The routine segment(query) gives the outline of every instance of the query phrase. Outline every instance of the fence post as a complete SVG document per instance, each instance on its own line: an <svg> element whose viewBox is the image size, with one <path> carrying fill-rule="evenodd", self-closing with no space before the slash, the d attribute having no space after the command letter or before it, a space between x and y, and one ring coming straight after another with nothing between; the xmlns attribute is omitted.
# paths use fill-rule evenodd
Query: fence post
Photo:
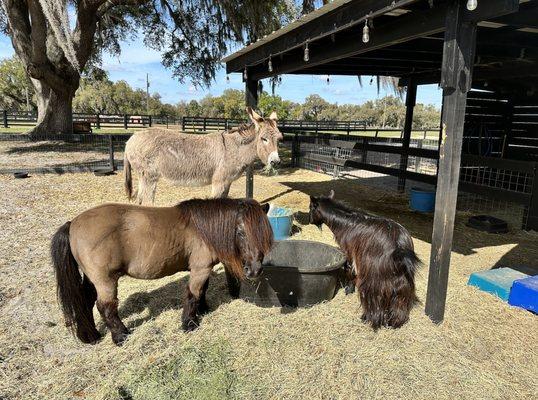
<svg viewBox="0 0 538 400"><path fill-rule="evenodd" d="M166 115L166 126L168 129L169 126L168 115Z"/></svg>
<svg viewBox="0 0 538 400"><path fill-rule="evenodd" d="M182 131L185 131L185 118L187 117L183 116L182 117Z"/></svg>
<svg viewBox="0 0 538 400"><path fill-rule="evenodd" d="M124 118L124 129L127 130L128 128L128 117L125 113Z"/></svg>
<svg viewBox="0 0 538 400"><path fill-rule="evenodd" d="M203 119L203 131L206 131L207 122L207 118L205 116Z"/></svg>
<svg viewBox="0 0 538 400"><path fill-rule="evenodd" d="M428 138L427 137L427 131L425 128L423 138L424 139Z"/></svg>
<svg viewBox="0 0 538 400"><path fill-rule="evenodd" d="M100 115L101 114L96 114L96 129L100 129L101 128Z"/></svg>
<svg viewBox="0 0 538 400"><path fill-rule="evenodd" d="M363 144L362 155L362 163L367 163L367 159L368 149L367 151L368 143L368 139L367 137L363 137L362 140Z"/></svg>
<svg viewBox="0 0 538 400"><path fill-rule="evenodd" d="M534 163L534 170L532 178L531 198L527 210L527 216L526 220L523 220L522 228L525 230L538 230L538 163Z"/></svg>
<svg viewBox="0 0 538 400"><path fill-rule="evenodd" d="M416 156L415 159L415 172L419 172L420 164L421 157ZM417 143L417 148L420 149L422 148L423 142L420 140L418 140Z"/></svg>
<svg viewBox="0 0 538 400"><path fill-rule="evenodd" d="M114 157L114 150L113 137L112 135L108 135L109 147L109 164L112 171L114 171L116 170L115 166Z"/></svg>
<svg viewBox="0 0 538 400"><path fill-rule="evenodd" d="M149 115L149 127L152 127L152 117L153 116Z"/></svg>
<svg viewBox="0 0 538 400"><path fill-rule="evenodd" d="M8 128L8 121L7 114L7 110L3 110L2 115L3 113L3 124L4 128Z"/></svg>
<svg viewBox="0 0 538 400"><path fill-rule="evenodd" d="M224 130L227 131L229 128L228 118L225 118L224 126Z"/></svg>

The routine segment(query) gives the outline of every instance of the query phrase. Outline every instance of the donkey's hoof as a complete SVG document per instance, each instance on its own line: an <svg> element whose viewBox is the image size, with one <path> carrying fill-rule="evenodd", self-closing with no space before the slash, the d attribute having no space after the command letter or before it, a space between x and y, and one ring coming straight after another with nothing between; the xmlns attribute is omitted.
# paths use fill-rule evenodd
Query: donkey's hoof
<svg viewBox="0 0 538 400"><path fill-rule="evenodd" d="M112 335L112 339L115 345L120 346L122 346L128 338L129 334L130 333L121 332L123 333L114 334Z"/></svg>
<svg viewBox="0 0 538 400"><path fill-rule="evenodd" d="M182 326L184 332L191 332L195 330L199 327L199 324L197 320L186 320L188 321L183 321Z"/></svg>

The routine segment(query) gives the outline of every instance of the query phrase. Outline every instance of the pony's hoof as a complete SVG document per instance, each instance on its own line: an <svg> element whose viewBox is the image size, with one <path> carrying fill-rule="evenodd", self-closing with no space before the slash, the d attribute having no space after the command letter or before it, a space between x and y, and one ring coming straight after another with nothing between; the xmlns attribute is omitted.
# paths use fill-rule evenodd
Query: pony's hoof
<svg viewBox="0 0 538 400"><path fill-rule="evenodd" d="M346 295L353 294L355 291L355 286L353 285L349 285L345 286L345 293Z"/></svg>
<svg viewBox="0 0 538 400"><path fill-rule="evenodd" d="M183 321L182 327L185 333L186 332L191 332L195 330L199 327L199 325L198 321L193 320Z"/></svg>
<svg viewBox="0 0 538 400"><path fill-rule="evenodd" d="M101 338L101 334L96 330L95 331L81 332L77 332L77 336L81 342L85 343L86 344L95 344L99 342Z"/></svg>
<svg viewBox="0 0 538 400"><path fill-rule="evenodd" d="M124 332L121 333L112 335L112 339L115 345L119 347L121 347L125 342L128 339L129 333L122 333Z"/></svg>

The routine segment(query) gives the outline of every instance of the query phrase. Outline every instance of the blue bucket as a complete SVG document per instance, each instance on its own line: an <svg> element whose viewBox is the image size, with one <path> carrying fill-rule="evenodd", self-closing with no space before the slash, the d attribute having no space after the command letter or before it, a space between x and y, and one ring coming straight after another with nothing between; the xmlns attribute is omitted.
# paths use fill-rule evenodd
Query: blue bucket
<svg viewBox="0 0 538 400"><path fill-rule="evenodd" d="M435 208L435 191L425 190L417 188L412 188L410 194L410 208L415 211L424 212L433 212Z"/></svg>
<svg viewBox="0 0 538 400"><path fill-rule="evenodd" d="M292 223L293 219L293 214L292 210L283 207L271 206L271 207L268 213L268 218L273 231L274 239L277 240L285 240L291 236Z"/></svg>

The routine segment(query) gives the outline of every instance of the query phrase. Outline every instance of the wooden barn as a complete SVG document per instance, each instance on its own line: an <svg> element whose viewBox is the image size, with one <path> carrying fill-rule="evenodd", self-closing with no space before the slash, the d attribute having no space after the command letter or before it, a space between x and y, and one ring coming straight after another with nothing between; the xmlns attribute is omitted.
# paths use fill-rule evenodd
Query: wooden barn
<svg viewBox="0 0 538 400"><path fill-rule="evenodd" d="M351 147L363 155L342 161L342 166L377 172L397 178L399 190L405 188L405 179L437 185L426 311L432 320L438 322L443 319L444 313L457 198L459 192L475 193L493 199L503 199L520 205L524 211L522 223L524 229L538 229L538 0L335 0L330 3L225 58L227 73L241 73L245 82L246 103L256 108L259 81L266 78L289 74L362 76L369 75L398 77L401 86L406 86L406 115L402 139L389 143L378 140L355 140ZM433 148L416 147L411 139L412 121L418 85L438 83L443 90L442 113L438 145ZM411 169L411 160L428 159L436 166L433 172L427 173ZM383 165L372 160L370 154L390 154L398 162ZM311 159L327 163L341 162L332 154L310 154ZM247 175L247 195L252 196L253 179L251 171Z"/></svg>

